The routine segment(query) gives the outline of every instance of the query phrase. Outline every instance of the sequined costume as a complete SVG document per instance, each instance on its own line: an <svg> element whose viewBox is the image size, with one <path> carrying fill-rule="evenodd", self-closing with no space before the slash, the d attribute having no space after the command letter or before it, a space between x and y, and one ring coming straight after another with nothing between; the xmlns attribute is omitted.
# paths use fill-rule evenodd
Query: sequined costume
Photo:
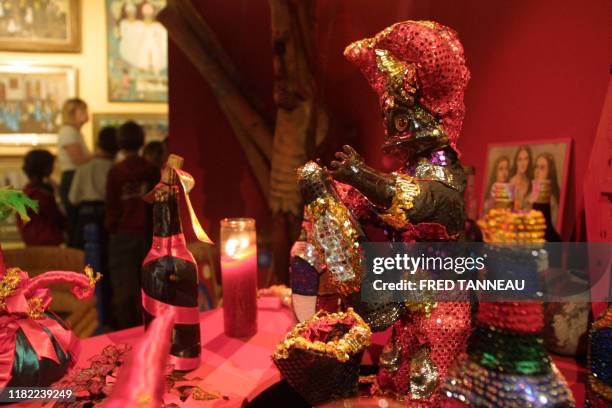
<svg viewBox="0 0 612 408"><path fill-rule="evenodd" d="M336 224L357 230L350 219L333 221L332 207L347 207L358 226L369 225L383 230L388 240L404 242L462 240L465 217L463 195L466 182L456 149L456 145L464 115L463 93L469 78L462 47L454 31L437 23L428 21L405 21L389 27L375 36L350 44L345 51L346 58L357 65L378 95L385 128L383 152L399 158L403 164L390 174L382 173L366 165L361 157L349 146L336 154L336 160L331 163L331 175L335 181L331 201L320 196L306 197L305 223L301 240L296 243L292 252L292 288L296 297L314 296L338 280L336 272L329 268L330 256L338 252L316 250L322 246L336 247L333 243L325 243L327 235L315 230L314 225L326 217ZM373 330L383 330L393 325L393 335L383 351L377 385L378 390L406 400L410 407L438 406L440 385L450 364L465 350L471 324L469 302L457 302L390 304L373 310L359 304L357 296L345 287L338 287L343 302L356 308ZM345 239L342 250L347 251L366 237L362 234L355 234L354 239ZM313 204L318 200L333 203L331 207L313 212ZM309 173L302 170L299 177L302 188L310 182Z"/></svg>

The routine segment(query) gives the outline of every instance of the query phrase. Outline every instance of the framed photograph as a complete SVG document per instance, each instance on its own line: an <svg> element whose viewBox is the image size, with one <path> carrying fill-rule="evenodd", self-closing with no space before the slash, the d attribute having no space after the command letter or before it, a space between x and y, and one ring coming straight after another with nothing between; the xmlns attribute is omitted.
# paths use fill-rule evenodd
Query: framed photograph
<svg viewBox="0 0 612 408"><path fill-rule="evenodd" d="M130 113L94 113L92 122L93 126L94 142L96 142L99 131L104 127L113 127L117 128L127 121L134 121L143 127L145 132L145 144L152 141L163 141L168 135L168 118L166 114Z"/></svg>
<svg viewBox="0 0 612 408"><path fill-rule="evenodd" d="M105 0L107 20L107 54L108 76L108 96L110 101L117 102L167 102L168 84L167 31L156 19L156 15L166 4L166 0L147 0L130 2L123 0Z"/></svg>
<svg viewBox="0 0 612 408"><path fill-rule="evenodd" d="M80 15L80 0L0 0L0 51L57 52L81 52Z"/></svg>
<svg viewBox="0 0 612 408"><path fill-rule="evenodd" d="M504 182L513 184L515 189L515 209L530 209L532 204L530 198L532 185L531 181L535 179L550 180L551 184L551 218L557 230L561 229L566 192L571 144L571 139L555 139L542 141L523 141L500 144L492 144L488 146L486 171L484 181L483 195L481 208L483 213L492 207L491 188L494 182Z"/></svg>
<svg viewBox="0 0 612 408"><path fill-rule="evenodd" d="M61 124L61 116L62 106L65 100L77 95L77 73L75 68L67 67L41 66L17 64L0 64L0 146L39 145L54 145L57 140L57 132Z"/></svg>

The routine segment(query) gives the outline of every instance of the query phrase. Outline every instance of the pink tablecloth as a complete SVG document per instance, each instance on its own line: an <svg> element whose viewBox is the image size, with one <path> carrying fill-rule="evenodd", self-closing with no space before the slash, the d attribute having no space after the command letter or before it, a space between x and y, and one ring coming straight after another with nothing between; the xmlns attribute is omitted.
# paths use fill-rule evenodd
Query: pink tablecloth
<svg viewBox="0 0 612 408"><path fill-rule="evenodd" d="M223 332L223 316L222 309L216 309L201 314L202 363L200 367L187 375L187 378L201 377L197 384L205 390L218 392L231 398L228 400L213 400L204 405L202 401L197 401L197 406L221 406L226 407L241 406L245 399L250 400L267 388L280 380L280 374L272 362L271 357L275 347L294 324L292 313L285 307L281 306L279 299L273 298L262 298L258 304L258 333L249 339L236 339L225 336ZM143 334L143 327L139 327L85 339L82 343L82 349L77 366L87 367L89 358L99 353L107 345L113 343L117 344L121 343L132 344ZM168 395L165 399L165 403L176 402L174 397ZM190 404L180 403L182 407Z"/></svg>
<svg viewBox="0 0 612 408"><path fill-rule="evenodd" d="M177 401L176 397L169 395L165 397L165 403L176 402L183 407L218 407L222 408L241 407L245 400L251 400L267 388L280 380L280 374L271 361L271 356L277 344L294 324L292 313L286 307L282 307L279 300L274 298L264 298L259 300L258 309L258 333L249 339L235 339L225 336L223 332L223 317L222 308L201 313L202 352L202 365L186 377L190 378L199 377L197 384L205 390L218 392L229 397L229 399L207 401L185 402ZM83 341L81 354L77 366L88 367L88 359L97 354L108 344L133 344L143 333L143 328L139 327L90 338ZM574 358L553 356L554 361L567 380L574 394L578 407L583 406L584 401L586 369L577 365ZM364 363L368 364L377 360L383 345L389 336L389 332L375 333L372 346L365 355Z"/></svg>

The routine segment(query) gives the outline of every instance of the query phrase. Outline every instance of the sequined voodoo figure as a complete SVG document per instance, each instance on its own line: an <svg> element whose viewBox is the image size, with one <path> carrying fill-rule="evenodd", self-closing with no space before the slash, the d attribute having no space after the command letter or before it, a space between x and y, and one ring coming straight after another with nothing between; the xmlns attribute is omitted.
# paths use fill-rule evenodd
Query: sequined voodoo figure
<svg viewBox="0 0 612 408"><path fill-rule="evenodd" d="M456 145L464 115L463 95L469 78L462 47L454 31L437 23L428 21L405 21L387 28L374 37L355 42L345 49L345 58L357 65L378 95L385 128L384 152L402 160L402 165L389 175L373 169L349 146L337 153L330 172L311 161L299 171L300 183L306 205L302 236L292 249L292 285L296 313L300 319L308 318L315 296L323 288L336 287L343 303L353 306L374 331L393 326L393 334L381 357L377 386L380 391L405 399L411 407L437 406L440 386L448 367L465 348L470 328L470 302L453 302L389 303L382 307L373 307L359 302L360 262L359 245L365 238L361 226L368 224L383 229L388 240L405 242L459 240L463 238L464 220L463 192L466 179L457 157Z"/></svg>

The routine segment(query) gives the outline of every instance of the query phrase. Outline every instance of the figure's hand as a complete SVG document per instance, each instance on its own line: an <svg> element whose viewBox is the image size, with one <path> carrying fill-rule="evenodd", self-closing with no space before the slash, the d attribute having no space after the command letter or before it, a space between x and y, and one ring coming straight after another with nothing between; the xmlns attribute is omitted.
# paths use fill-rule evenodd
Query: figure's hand
<svg viewBox="0 0 612 408"><path fill-rule="evenodd" d="M336 160L333 160L330 164L333 178L340 182L353 185L356 179L364 167L365 165L363 158L349 145L344 145L343 150L335 153Z"/></svg>

